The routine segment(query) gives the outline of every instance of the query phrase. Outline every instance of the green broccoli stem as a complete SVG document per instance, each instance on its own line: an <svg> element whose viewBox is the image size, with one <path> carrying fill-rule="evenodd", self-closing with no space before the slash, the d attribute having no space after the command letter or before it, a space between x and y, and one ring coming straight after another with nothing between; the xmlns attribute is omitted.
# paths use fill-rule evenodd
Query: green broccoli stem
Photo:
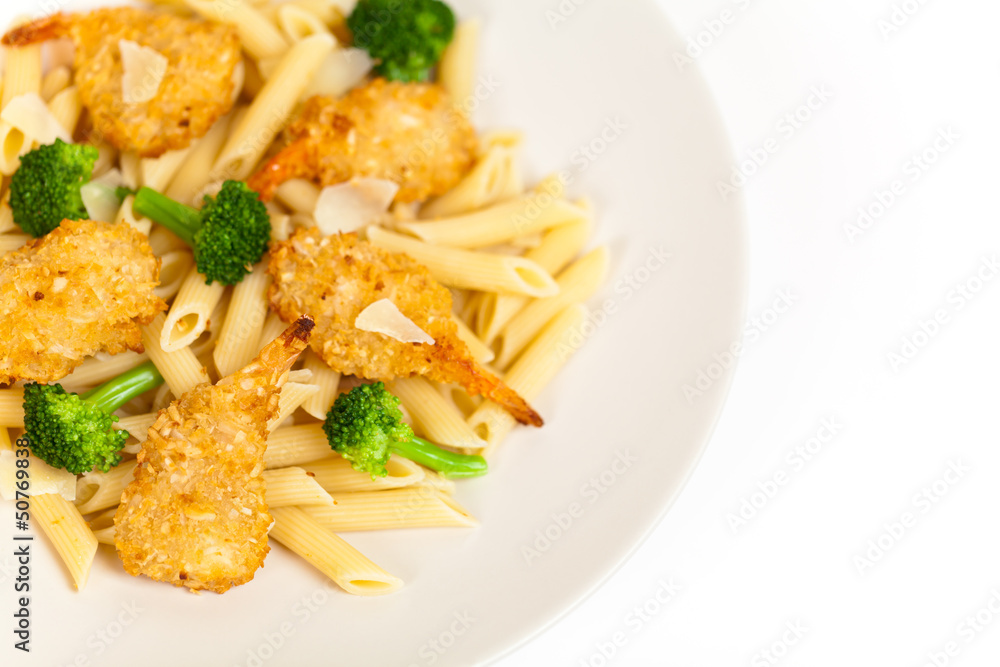
<svg viewBox="0 0 1000 667"><path fill-rule="evenodd" d="M414 435L409 441L395 441L389 447L397 454L429 468L437 471L447 478L464 478L480 476L487 473L487 462L482 456L461 454L449 451Z"/></svg>
<svg viewBox="0 0 1000 667"><path fill-rule="evenodd" d="M138 190L133 203L133 210L138 213L168 228L189 245L193 245L195 233L202 227L202 217L200 211L192 207L185 205L147 187L143 187Z"/></svg>
<svg viewBox="0 0 1000 667"><path fill-rule="evenodd" d="M151 360L147 361L133 369L81 395L81 399L108 413L112 413L134 398L151 389L158 387L165 381Z"/></svg>

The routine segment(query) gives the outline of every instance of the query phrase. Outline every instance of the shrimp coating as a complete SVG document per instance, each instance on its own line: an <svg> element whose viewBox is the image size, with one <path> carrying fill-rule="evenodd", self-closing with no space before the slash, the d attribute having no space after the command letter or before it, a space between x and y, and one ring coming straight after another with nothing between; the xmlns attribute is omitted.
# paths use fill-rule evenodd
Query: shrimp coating
<svg viewBox="0 0 1000 667"><path fill-rule="evenodd" d="M115 546L128 574L143 575L178 586L221 593L251 580L269 551L267 533L272 521L265 501L265 484L261 475L268 431L267 422L277 414L280 391L295 360L306 347L314 322L303 317L263 349L251 364L213 385L199 384L159 413L138 456L134 478L126 488L115 516Z"/></svg>
<svg viewBox="0 0 1000 667"><path fill-rule="evenodd" d="M310 346L333 370L375 380L388 381L399 376L422 375L439 382L460 384L472 395L481 394L502 406L521 423L542 426L542 419L523 398L475 361L464 342L458 337L456 323L451 319L452 301L450 292L434 280L427 268L403 254L393 253L359 240L356 234L339 234L323 237L317 228L300 228L288 241L272 243L268 270L274 280L269 292L272 307L286 322L307 314L316 320L316 330ZM404 343L386 335L357 329L354 324L361 311L380 299L388 299L407 317L434 339L434 344Z"/></svg>
<svg viewBox="0 0 1000 667"><path fill-rule="evenodd" d="M282 182L292 178L307 178L323 186L336 184L358 176L391 180L400 185L395 202L422 201L451 190L473 166L478 148L475 132L464 114L455 108L446 91L438 84L391 82L378 78L338 99L318 95L307 100L299 117L285 131L290 143L251 177L248 183L267 202Z"/></svg>
<svg viewBox="0 0 1000 667"><path fill-rule="evenodd" d="M144 157L156 157L169 150L185 148L195 139L204 135L216 120L231 109L234 95L234 70L241 61L240 44L235 29L228 25L180 17L172 14L127 7L97 9L85 14L55 14L15 28L3 37L2 44L10 46L21 46L56 38L70 38L75 44L75 81L83 104L89 112L96 134L123 151L133 151ZM167 59L166 71L154 96L147 102L126 103L123 91L124 72L119 41L128 40L155 50Z"/></svg>
<svg viewBox="0 0 1000 667"><path fill-rule="evenodd" d="M100 351L116 354L129 350L143 352L140 326L148 323L167 306L153 291L159 281L160 259L154 256L146 236L126 223L113 224L87 220L65 221L53 231L0 258L0 375L0 383L10 383L22 379L43 383L59 380L69 374L88 357Z"/></svg>

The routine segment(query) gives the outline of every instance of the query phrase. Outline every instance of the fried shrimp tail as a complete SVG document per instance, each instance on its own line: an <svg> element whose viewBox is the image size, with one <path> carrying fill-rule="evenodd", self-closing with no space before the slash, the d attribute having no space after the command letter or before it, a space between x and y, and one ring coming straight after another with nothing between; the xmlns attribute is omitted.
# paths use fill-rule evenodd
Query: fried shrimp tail
<svg viewBox="0 0 1000 667"><path fill-rule="evenodd" d="M437 84L391 82L378 78L351 91L342 98L315 96L306 101L300 114L287 128L288 145L256 172L247 183L267 202L279 185L290 178L303 177L323 186L332 185L358 177L392 180L400 186L395 198L397 202L422 201L451 190L473 166L478 145L474 130L463 113L457 110L445 90Z"/></svg>
<svg viewBox="0 0 1000 667"><path fill-rule="evenodd" d="M419 374L439 382L461 384L471 395L482 394L502 406L521 423L542 426L542 419L520 395L475 361L465 343L458 337L457 328L451 317L452 300L450 292L434 280L426 268L405 255L386 251L358 239L356 233L323 237L318 229L299 229L288 241L272 243L269 270L273 280L269 293L271 305L286 322L308 314L316 320L316 330L310 345L330 367L342 373L383 381ZM358 315L371 304L382 299L389 299L403 314L434 339L434 344L405 343L383 334L358 329L355 325Z"/></svg>
<svg viewBox="0 0 1000 667"><path fill-rule="evenodd" d="M167 306L153 291L159 282L160 261L153 253L145 236L126 223L113 224L87 220L65 221L53 231L0 258L0 383L29 380L41 383L56 381L68 375L88 357L100 352L116 354L131 350L143 352L140 326L148 323Z"/></svg>
<svg viewBox="0 0 1000 667"><path fill-rule="evenodd" d="M57 13L17 27L2 37L2 44L12 47L24 46L57 38L69 38L75 44L74 79L82 102L89 112L95 134L122 151L133 151L144 157L156 157L169 150L185 148L195 139L204 135L213 124L233 106L234 72L241 60L240 45L235 29L227 25L130 7L102 8L88 13ZM152 75L153 66L147 65L144 72L125 72L124 40L153 50L166 60L162 78ZM138 89L126 94L126 74L130 80L139 79Z"/></svg>
<svg viewBox="0 0 1000 667"><path fill-rule="evenodd" d="M133 480L127 487L115 516L116 547L127 572L195 590L207 590L220 593L251 580L269 551L267 532L273 520L266 506L264 481L261 475L268 431L267 422L276 415L281 388L293 363L306 348L314 322L303 316L272 342L246 367L212 385L198 385L159 413L139 454Z"/></svg>

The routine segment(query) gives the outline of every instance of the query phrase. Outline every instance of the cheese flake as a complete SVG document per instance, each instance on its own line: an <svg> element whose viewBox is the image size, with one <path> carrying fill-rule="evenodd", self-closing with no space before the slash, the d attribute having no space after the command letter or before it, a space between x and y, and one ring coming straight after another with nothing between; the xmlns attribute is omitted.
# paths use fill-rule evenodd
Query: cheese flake
<svg viewBox="0 0 1000 667"><path fill-rule="evenodd" d="M398 184L388 180L368 178L357 178L340 184L324 187L321 191L314 209L314 218L318 227L326 235L342 232L353 232L372 222L387 211L399 189Z"/></svg>
<svg viewBox="0 0 1000 667"><path fill-rule="evenodd" d="M39 95L35 93L27 93L14 97L10 101L0 114L0 118L19 130L26 136L41 145L52 144L58 138L68 143L72 143L72 137L51 112Z"/></svg>
<svg viewBox="0 0 1000 667"><path fill-rule="evenodd" d="M77 477L68 471L50 466L40 459L29 455L30 485L27 495L57 494L69 501L74 501L76 497ZM6 500L15 500L16 492L17 457L13 451L9 450L0 451L0 496Z"/></svg>
<svg viewBox="0 0 1000 667"><path fill-rule="evenodd" d="M415 343L434 344L434 339L403 314L393 302L388 299L382 299L371 304L358 315L355 322L355 327L360 330L383 334L405 343Z"/></svg>
<svg viewBox="0 0 1000 667"><path fill-rule="evenodd" d="M144 103L154 99L161 85L167 69L168 59L157 51L149 47L140 45L133 41L121 39L119 45L123 69L122 86L123 101L127 104Z"/></svg>

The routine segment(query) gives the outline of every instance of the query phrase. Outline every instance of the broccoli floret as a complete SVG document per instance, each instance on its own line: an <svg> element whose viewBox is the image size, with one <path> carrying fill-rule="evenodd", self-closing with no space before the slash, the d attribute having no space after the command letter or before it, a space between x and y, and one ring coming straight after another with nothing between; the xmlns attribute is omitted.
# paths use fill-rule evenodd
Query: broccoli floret
<svg viewBox="0 0 1000 667"><path fill-rule="evenodd" d="M398 398L387 390L381 381L372 384L359 386L339 396L327 415L323 427L332 448L352 463L354 470L371 473L372 478L387 476L385 465L392 452L440 472L443 476L452 478L480 476L487 472L487 462L480 456L459 454L449 451L414 435L410 427L403 423Z"/></svg>
<svg viewBox="0 0 1000 667"><path fill-rule="evenodd" d="M112 413L133 398L163 383L163 379L151 361L147 362L82 395L66 392L60 384L45 385L30 383L24 386L24 424L31 451L36 456L52 466L65 469L74 474L88 472L96 468L105 472L121 461L120 450L128 438L127 431L115 430L111 426L119 419Z"/></svg>
<svg viewBox="0 0 1000 667"><path fill-rule="evenodd" d="M428 80L431 70L438 62L454 34L455 17L448 5L438 0L411 0L404 2L397 0L360 0L348 18L347 25L352 32L355 46L366 50L376 62L375 71L387 79L407 82Z"/></svg>
<svg viewBox="0 0 1000 667"><path fill-rule="evenodd" d="M206 278L206 283L218 282L224 285L238 284L250 271L250 267L261 259L270 241L271 227L268 212L256 193L240 181L226 180L216 198L206 196L201 211L173 200L145 186L139 190L133 204L134 211L170 229L193 248L197 268Z"/></svg>
<svg viewBox="0 0 1000 667"><path fill-rule="evenodd" d="M10 186L10 204L15 222L26 232L37 238L43 236L59 226L64 219L74 220L87 218L87 212L81 196L81 187L89 181L98 156L98 149L92 145L73 144L57 139L53 144L43 145L22 156L20 166L13 175Z"/></svg>

